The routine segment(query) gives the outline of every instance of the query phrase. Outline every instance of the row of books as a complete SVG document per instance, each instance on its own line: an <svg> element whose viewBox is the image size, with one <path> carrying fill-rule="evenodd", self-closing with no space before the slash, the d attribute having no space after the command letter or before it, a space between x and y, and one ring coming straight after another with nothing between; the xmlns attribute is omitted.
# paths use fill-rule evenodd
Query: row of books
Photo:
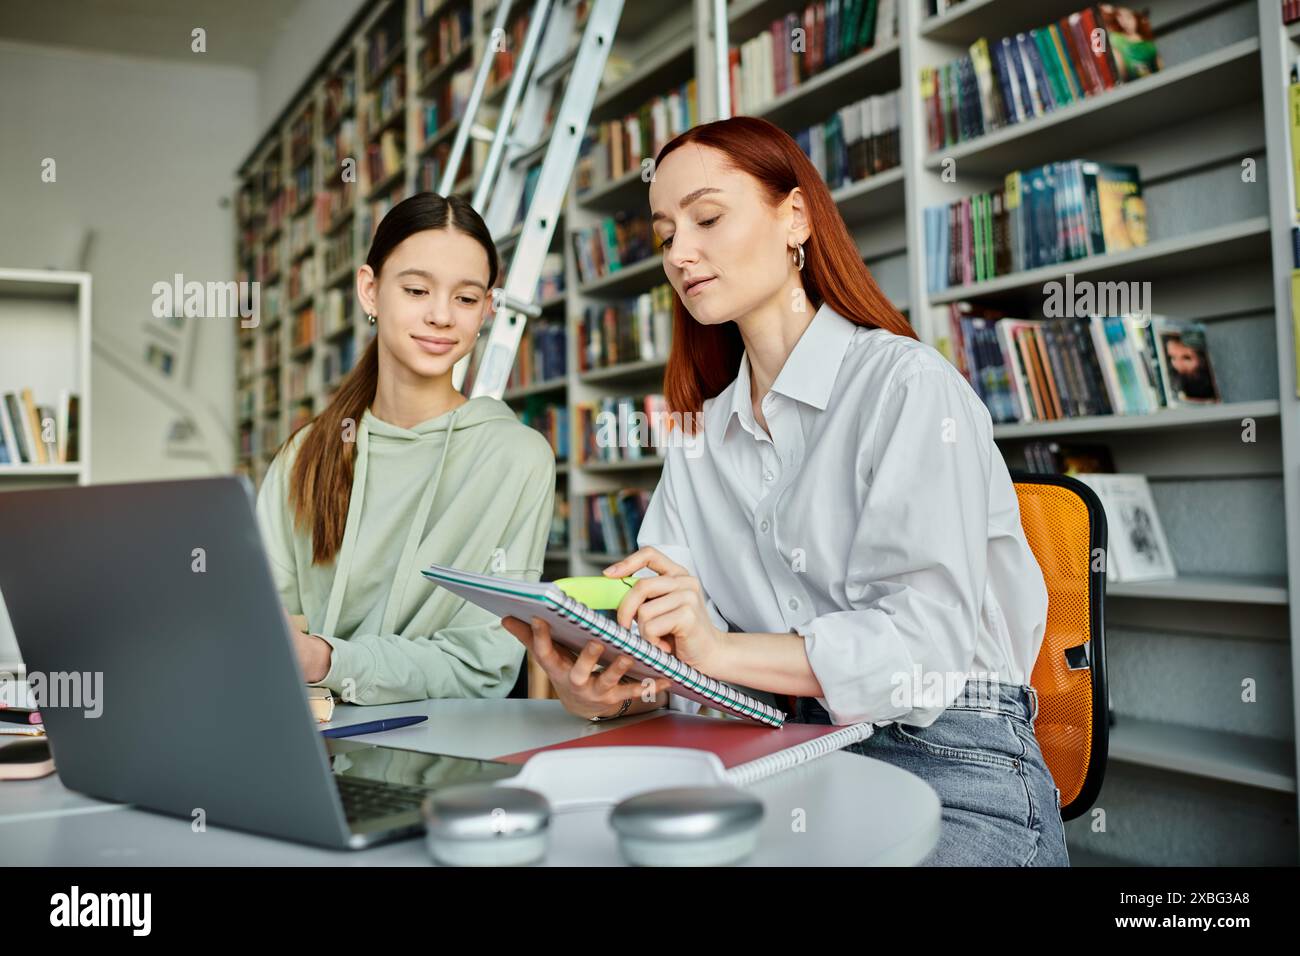
<svg viewBox="0 0 1300 956"><path fill-rule="evenodd" d="M327 345L322 356L321 372L322 380L327 388L334 387L352 368L355 363L356 355L354 338L347 336Z"/></svg>
<svg viewBox="0 0 1300 956"><path fill-rule="evenodd" d="M317 229L319 233L325 234L341 226L345 218L353 208L356 184L354 178L331 183L317 195L316 205L317 213ZM342 171L342 165L333 167Z"/></svg>
<svg viewBox="0 0 1300 956"><path fill-rule="evenodd" d="M420 72L423 77L437 69L473 43L473 12L469 3L452 7L440 15L432 28L424 30L425 44L420 53Z"/></svg>
<svg viewBox="0 0 1300 956"><path fill-rule="evenodd" d="M519 414L520 421L542 434L550 445L557 462L569 461L570 451L570 431L569 412L566 405L534 396L527 399Z"/></svg>
<svg viewBox="0 0 1300 956"><path fill-rule="evenodd" d="M896 90L889 93L874 95L841 108L823 123L795 133L793 137L832 190L852 182L856 182L895 167L901 164L900 116L900 92Z"/></svg>
<svg viewBox="0 0 1300 956"><path fill-rule="evenodd" d="M316 315L314 307L308 306L293 314L291 346L296 349L311 345L316 339Z"/></svg>
<svg viewBox="0 0 1300 956"><path fill-rule="evenodd" d="M769 102L815 75L857 54L897 36L898 0L819 0L807 4L801 12L794 11L771 21L769 28L729 51L729 62L732 115L756 114Z"/></svg>
<svg viewBox="0 0 1300 956"><path fill-rule="evenodd" d="M595 402L582 402L575 406L579 439L579 464L645 460L663 457L665 449L654 442L667 420L667 405L665 397L659 393L642 396L606 396Z"/></svg>
<svg viewBox="0 0 1300 956"><path fill-rule="evenodd" d="M402 6L393 6L390 14L376 26L367 39L365 66L368 85L372 85L377 71L384 62L396 51L403 41L403 23L404 11Z"/></svg>
<svg viewBox="0 0 1300 956"><path fill-rule="evenodd" d="M417 178L416 190L426 192L440 192L442 176L450 157L452 141L448 138L439 143L432 151L421 157ZM453 179L453 183L459 183L473 174L473 149L467 149L464 153L458 175Z"/></svg>
<svg viewBox="0 0 1300 956"><path fill-rule="evenodd" d="M288 367L286 394L289 402L298 402L308 398L311 365L307 363L293 363Z"/></svg>
<svg viewBox="0 0 1300 956"><path fill-rule="evenodd" d="M288 196L286 190L280 189L276 194L268 199L265 208L266 218L264 228L264 238L269 240L279 233L288 209Z"/></svg>
<svg viewBox="0 0 1300 956"><path fill-rule="evenodd" d="M563 252L557 251L551 251L544 256L541 273L539 278L536 301L545 302L565 294L566 287L565 265ZM503 268L502 275L507 274L507 270Z"/></svg>
<svg viewBox="0 0 1300 956"><path fill-rule="evenodd" d="M372 137L377 129L387 122L396 114L404 109L406 93L405 74L404 66L399 65L383 79L378 87L366 93L364 99L364 116L367 127L366 137Z"/></svg>
<svg viewBox="0 0 1300 956"><path fill-rule="evenodd" d="M453 72L445 83L438 83L424 100L421 114L422 128L422 141L426 142L450 123L457 121L465 114L475 74L471 66Z"/></svg>
<svg viewBox="0 0 1300 956"><path fill-rule="evenodd" d="M679 134L699 123L696 79L692 78L677 87L648 101L623 117L590 126L584 136L575 170L575 188L579 194L618 178L641 166L644 160L653 159L665 144Z"/></svg>
<svg viewBox="0 0 1300 956"><path fill-rule="evenodd" d="M0 395L0 465L32 464L36 465L79 462L79 396L66 390L60 392L57 407L36 403L31 388L23 388L17 391L7 391Z"/></svg>
<svg viewBox="0 0 1300 956"><path fill-rule="evenodd" d="M304 215L291 219L289 232L290 240L290 257L296 257L305 253L311 245L314 237L312 229L312 216Z"/></svg>
<svg viewBox="0 0 1300 956"><path fill-rule="evenodd" d="M586 306L577 329L578 336L577 351L580 371L584 372L631 362L666 360L671 338L674 294L670 285L665 282L634 298Z"/></svg>
<svg viewBox="0 0 1300 956"><path fill-rule="evenodd" d="M507 384L507 389L519 388L542 382L565 378L567 366L566 355L567 336L563 322L547 320L529 322L525 328Z"/></svg>
<svg viewBox="0 0 1300 956"><path fill-rule="evenodd" d="M570 505L568 497L562 494L556 494L554 501L554 510L548 538L547 549L553 551L560 551L567 550L569 543L570 513Z"/></svg>
<svg viewBox="0 0 1300 956"><path fill-rule="evenodd" d="M257 259L256 272L261 282L272 282L278 277L281 270L281 244L276 242L266 242L262 246Z"/></svg>
<svg viewBox="0 0 1300 956"><path fill-rule="evenodd" d="M920 72L920 91L926 110L930 150L974 139L998 129L1037 117L1159 70L1163 67L1146 14L1105 3L1094 5L1045 26L991 42L982 37L970 46L968 54L939 67L923 67Z"/></svg>
<svg viewBox="0 0 1300 956"><path fill-rule="evenodd" d="M366 146L367 173L369 186L374 186L392 175L402 167L404 159L404 152L401 138L396 130L388 129L383 131L377 141L373 141Z"/></svg>
<svg viewBox="0 0 1300 956"><path fill-rule="evenodd" d="M1108 473L1116 471L1109 446L1098 443L1064 443L1053 440L1036 440L1027 442L1022 447L1026 471L1033 474L1058 474L1076 476L1082 473Z"/></svg>
<svg viewBox="0 0 1300 956"><path fill-rule="evenodd" d="M356 155L357 129L355 117L350 115L342 117L322 134L322 154L326 171L326 184L330 185L340 177L344 167L343 163L348 158Z"/></svg>
<svg viewBox="0 0 1300 956"><path fill-rule="evenodd" d="M1143 246L1147 244L1146 210L1138 167L1073 159L1009 173L1002 188L949 203L924 209L928 290L934 292L1029 269Z"/></svg>
<svg viewBox="0 0 1300 956"><path fill-rule="evenodd" d="M352 327L356 298L353 290L350 286L346 289L336 288L327 290L323 299L322 316L322 327L324 336L331 336Z"/></svg>
<svg viewBox="0 0 1300 956"><path fill-rule="evenodd" d="M611 216L605 216L593 226L575 229L571 235L581 282L585 284L647 259L656 253L659 247L651 228L649 216L620 211Z"/></svg>
<svg viewBox="0 0 1300 956"><path fill-rule="evenodd" d="M587 551L611 554L626 555L636 550L639 530L650 501L650 492L643 489L625 488L617 491L587 495L584 502L585 524L585 547Z"/></svg>
<svg viewBox="0 0 1300 956"><path fill-rule="evenodd" d="M331 130L340 123L343 118L352 112L355 102L355 78L351 69L332 76L325 82L324 93L323 122L326 129Z"/></svg>
<svg viewBox="0 0 1300 956"><path fill-rule="evenodd" d="M995 422L1048 421L1082 416L1150 414L1162 408L1221 402L1203 324L1135 313L1039 319L1015 318L964 302L952 304L949 311L950 341L953 361L982 399Z"/></svg>
<svg viewBox="0 0 1300 956"><path fill-rule="evenodd" d="M286 203L292 215L299 212L308 204L313 192L312 178L313 174L312 166L309 156L306 162L295 170L291 176L288 185Z"/></svg>
<svg viewBox="0 0 1300 956"><path fill-rule="evenodd" d="M324 268L326 276L332 276L341 269L350 268L353 261L353 237L351 229L342 229L331 235L327 236L324 241Z"/></svg>
<svg viewBox="0 0 1300 956"><path fill-rule="evenodd" d="M312 293L317 287L320 279L318 266L314 257L300 259L291 266L289 277L289 297L292 302L296 302L301 296Z"/></svg>

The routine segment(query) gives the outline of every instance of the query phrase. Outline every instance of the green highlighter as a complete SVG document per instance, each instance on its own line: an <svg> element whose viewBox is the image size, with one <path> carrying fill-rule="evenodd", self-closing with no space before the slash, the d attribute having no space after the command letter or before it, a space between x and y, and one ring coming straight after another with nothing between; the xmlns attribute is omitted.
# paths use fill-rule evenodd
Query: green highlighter
<svg viewBox="0 0 1300 956"><path fill-rule="evenodd" d="M600 610L612 610L617 608L622 600L638 579L634 577L615 578L602 576L580 576L557 579L553 583L567 595L593 609Z"/></svg>

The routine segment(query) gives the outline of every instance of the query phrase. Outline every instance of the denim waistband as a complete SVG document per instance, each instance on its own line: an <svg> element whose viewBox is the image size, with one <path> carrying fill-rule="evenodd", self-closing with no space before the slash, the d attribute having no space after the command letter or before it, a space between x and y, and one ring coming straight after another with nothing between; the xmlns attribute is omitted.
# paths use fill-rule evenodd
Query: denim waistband
<svg viewBox="0 0 1300 956"><path fill-rule="evenodd" d="M983 678L968 678L963 688L949 707L953 708L989 711L1023 719L1032 724L1038 713L1038 693L1032 685L1020 685Z"/></svg>
<svg viewBox="0 0 1300 956"><path fill-rule="evenodd" d="M991 713L999 713L1022 719L1032 725L1038 713L1038 695L1036 689L1030 685L1020 685L983 678L968 678L961 691L947 709L975 710ZM816 699L800 697L792 702L794 706L789 711L796 722L829 723L829 716Z"/></svg>

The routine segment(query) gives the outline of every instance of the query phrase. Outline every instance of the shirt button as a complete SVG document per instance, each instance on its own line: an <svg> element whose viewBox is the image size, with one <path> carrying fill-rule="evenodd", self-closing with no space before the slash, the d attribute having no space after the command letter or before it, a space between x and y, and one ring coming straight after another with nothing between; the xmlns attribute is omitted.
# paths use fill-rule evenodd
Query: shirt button
<svg viewBox="0 0 1300 956"><path fill-rule="evenodd" d="M799 606L799 602L796 598L792 597L788 601L788 607L792 610L797 610Z"/></svg>
<svg viewBox="0 0 1300 956"><path fill-rule="evenodd" d="M774 481L774 474L770 470L763 473L763 479L768 482Z"/></svg>
<svg viewBox="0 0 1300 956"><path fill-rule="evenodd" d="M766 519L760 523L760 531L766 533L769 528L769 523Z"/></svg>

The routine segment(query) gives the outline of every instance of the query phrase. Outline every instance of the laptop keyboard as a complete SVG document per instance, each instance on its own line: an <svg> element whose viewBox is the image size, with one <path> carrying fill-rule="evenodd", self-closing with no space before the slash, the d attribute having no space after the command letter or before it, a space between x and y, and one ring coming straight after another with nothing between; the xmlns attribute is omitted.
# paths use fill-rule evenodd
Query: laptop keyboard
<svg viewBox="0 0 1300 956"><path fill-rule="evenodd" d="M423 800L430 791L425 788L355 777L336 775L335 780L339 790L348 823L355 823L412 811L418 811Z"/></svg>

